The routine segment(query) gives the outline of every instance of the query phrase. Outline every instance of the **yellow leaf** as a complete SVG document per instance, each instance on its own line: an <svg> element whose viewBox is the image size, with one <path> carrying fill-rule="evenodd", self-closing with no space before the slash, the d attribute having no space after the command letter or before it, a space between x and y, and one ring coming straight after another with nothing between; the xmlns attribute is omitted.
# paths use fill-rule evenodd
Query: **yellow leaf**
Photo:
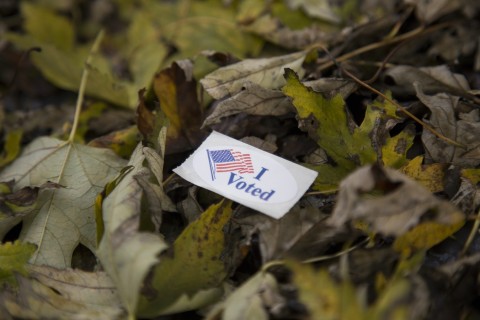
<svg viewBox="0 0 480 320"><path fill-rule="evenodd" d="M3 150L0 155L0 168L2 168L14 160L18 155L20 151L20 147L21 141L23 135L23 131L20 129L16 129L6 134Z"/></svg>
<svg viewBox="0 0 480 320"><path fill-rule="evenodd" d="M444 176L444 170L446 169L446 165L437 163L425 165L422 165L423 160L423 156L419 156L409 161L401 170L403 173L417 181L431 192L434 193L442 191L444 188L443 184Z"/></svg>
<svg viewBox="0 0 480 320"><path fill-rule="evenodd" d="M411 230L400 236L394 241L393 248L405 256L409 256L413 252L421 250L427 250L446 239L457 231L465 224L464 215L459 212L457 214L451 217L452 221L450 224L442 224L438 222L432 221L425 222L418 225Z"/></svg>

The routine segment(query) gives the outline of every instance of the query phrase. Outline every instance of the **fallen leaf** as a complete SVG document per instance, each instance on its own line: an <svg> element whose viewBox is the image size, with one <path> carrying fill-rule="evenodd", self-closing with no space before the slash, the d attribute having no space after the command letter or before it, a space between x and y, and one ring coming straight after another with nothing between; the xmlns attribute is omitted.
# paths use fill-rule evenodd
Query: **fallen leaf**
<svg viewBox="0 0 480 320"><path fill-rule="evenodd" d="M401 168L401 172L413 179L419 183L431 192L436 193L442 191L444 188L444 181L446 166L445 164L436 163L428 164L422 164L424 157L422 156L418 156L408 162L405 166Z"/></svg>
<svg viewBox="0 0 480 320"><path fill-rule="evenodd" d="M197 86L196 82L193 78L192 70L193 66L190 61L185 60L172 63L171 67L165 69L156 75L154 81L153 85L155 93L160 103L160 107L170 122L168 129L167 149L172 153L184 151L190 149L199 145L206 133L200 130L203 116L201 107L197 97Z"/></svg>
<svg viewBox="0 0 480 320"><path fill-rule="evenodd" d="M449 202L437 198L426 189L414 181L399 172L389 168L383 168L377 165L372 165L359 168L342 181L337 203L329 222L335 226L340 226L349 221L361 220L368 224L373 232L397 237L395 249L408 253L415 249L427 249L451 235L465 223L465 215ZM431 233L423 232L430 229Z"/></svg>
<svg viewBox="0 0 480 320"><path fill-rule="evenodd" d="M35 212L24 218L20 240L37 245L38 249L31 259L31 263L40 265L44 264L61 268L70 266L73 250L80 243L93 251L95 247L95 223L93 213L93 204L96 196L104 185L124 166L125 162L119 158L110 150L93 148L86 146L66 142L52 138L43 137L36 140L26 147L19 158L0 173L0 181L16 180L15 186L16 190L28 186L39 186L48 181L52 181L64 187L51 190L45 190L39 195Z"/></svg>
<svg viewBox="0 0 480 320"><path fill-rule="evenodd" d="M202 127L209 126L220 122L222 118L237 114L241 112L251 115L263 115L280 116L294 111L293 106L289 100L281 91L266 89L259 85L249 82L245 82L241 91L229 98L219 102L207 117L203 123Z"/></svg>
<svg viewBox="0 0 480 320"><path fill-rule="evenodd" d="M304 0L287 0L286 2L288 6L292 9L302 8L309 16L316 18L322 19L328 21L332 23L339 23L341 20L337 14L338 8L336 8L328 1Z"/></svg>
<svg viewBox="0 0 480 320"><path fill-rule="evenodd" d="M321 26L311 25L304 28L293 30L289 27L284 25L278 18L269 13L267 13L259 17L244 27L245 30L257 35L274 44L282 47L294 50L303 50L316 43L327 43L331 41L332 35L326 32Z"/></svg>
<svg viewBox="0 0 480 320"><path fill-rule="evenodd" d="M468 113L461 113L457 111L458 103L460 98L446 93L441 93L431 96L424 94L420 85L416 84L417 95L421 102L430 109L431 113L428 123L436 130L445 136L466 147L464 148L450 144L440 139L427 130L422 131L422 140L425 150L426 161L440 163L447 163L465 167L474 167L480 164L480 143L477 138L480 133L480 124L478 121L480 117L478 110L473 110Z"/></svg>
<svg viewBox="0 0 480 320"><path fill-rule="evenodd" d="M6 133L5 138L3 149L0 155L0 169L4 167L11 162L17 157L20 152L20 146L23 134L22 130L17 129L10 132Z"/></svg>
<svg viewBox="0 0 480 320"><path fill-rule="evenodd" d="M32 55L32 61L47 79L60 88L77 91L86 59L91 45L77 45L75 41L76 36L72 21L55 12L40 5L31 3L22 3L21 9L25 22L26 34L8 33L5 37L21 49L27 50L33 47L40 47L42 51ZM86 94L100 98L120 106L133 107L137 101L137 91L143 87L148 86L151 81L153 75L166 54L166 49L158 42L149 41L137 45L135 54L131 56L131 67L134 78L133 82L123 80L115 76L110 67L109 58L98 54L94 58L92 64L86 66L91 73L86 88Z"/></svg>
<svg viewBox="0 0 480 320"><path fill-rule="evenodd" d="M293 71L287 70L285 74L288 83L282 89L287 96L291 97L300 119L300 125L317 143L328 155L333 161L335 165L325 164L311 167L319 172L317 179L314 184L315 189L325 191L334 189L346 174L361 165L382 161L386 166L400 167L407 162L406 153L413 142L413 133L406 129L392 138L389 134L387 129L401 120L396 114L396 108L387 101L383 102L377 101L367 107L364 119L360 126L356 125L347 111L344 99L338 94L330 99L326 99L322 94L315 92L301 83Z"/></svg>
<svg viewBox="0 0 480 320"><path fill-rule="evenodd" d="M452 235L462 227L465 222L462 214L457 214L457 216L446 223L442 221L440 223L436 221L431 222L429 221L422 222L396 239L393 244L393 248L407 257L413 252L430 249L435 245L441 242Z"/></svg>
<svg viewBox="0 0 480 320"><path fill-rule="evenodd" d="M474 38L475 30L465 25L460 24L452 26L451 32L444 33L438 38L436 38L435 42L429 50L428 55L435 57L441 57L444 61L453 62L463 56L468 56L472 54L476 51L477 44L473 41L470 40Z"/></svg>
<svg viewBox="0 0 480 320"><path fill-rule="evenodd" d="M451 72L447 66L443 65L432 67L418 68L404 65L400 65L389 69L385 73L385 77L386 79L390 78L394 85L390 86L396 95L402 94L411 95L415 95L416 91L414 84L417 83L421 84L422 89L425 94L433 94L441 92L450 93L454 95L469 97L467 93L469 86L465 76Z"/></svg>
<svg viewBox="0 0 480 320"><path fill-rule="evenodd" d="M452 12L462 7L464 1L452 2L453 1L444 0L433 2L426 0L405 0L404 2L415 6L415 11L417 18L426 23L430 23L438 19L443 16Z"/></svg>
<svg viewBox="0 0 480 320"><path fill-rule="evenodd" d="M156 22L166 39L178 49L179 53L175 58L176 59L195 56L203 50L213 50L221 52L229 52L242 58L251 55L257 55L262 46L262 41L245 32L238 27L235 20L235 7L219 5L218 1L212 0L201 2L181 2L179 6L177 3L159 2L155 2L149 5L146 9L156 18Z"/></svg>
<svg viewBox="0 0 480 320"><path fill-rule="evenodd" d="M136 126L130 126L128 128L113 132L103 136L94 139L89 142L87 146L98 148L104 148L112 150L119 156L123 158L127 158L131 155L137 144L139 139L138 138L139 133Z"/></svg>
<svg viewBox="0 0 480 320"><path fill-rule="evenodd" d="M142 145L139 144L132 155L128 165L133 167L127 172L103 201L102 210L104 232L97 251L97 256L118 290L118 294L123 305L131 317L136 313L140 287L149 271L159 260L158 254L169 247L158 234L141 231L140 226L141 203L143 190L134 177L145 175L150 176L150 171L143 164L145 157Z"/></svg>
<svg viewBox="0 0 480 320"><path fill-rule="evenodd" d="M308 52L301 51L293 54L271 58L247 59L231 65L217 69L203 78L200 82L204 88L213 98L218 99L234 94L240 91L243 86L248 82L254 83L266 89L277 89L286 83L283 77L284 68L289 68L303 76L302 64Z"/></svg>
<svg viewBox="0 0 480 320"><path fill-rule="evenodd" d="M311 265L303 265L299 263L291 262L287 264L293 273L293 282L297 288L299 301L303 303L307 308L312 319L366 319L366 313L364 309L356 295L355 290L352 284L346 281L340 284L336 283L330 276L326 270L322 270L314 271Z"/></svg>
<svg viewBox="0 0 480 320"><path fill-rule="evenodd" d="M159 315L196 309L214 301L220 297L223 291L220 286L227 276L233 266L223 258L227 254L233 260L233 252L228 249L228 238L233 235L225 234L232 212L229 201L224 201L218 204L210 206L197 220L188 225L175 241L172 248L165 252L160 258L160 263L155 266L147 278L141 291L142 296L139 302L138 315L142 317L151 317Z"/></svg>
<svg viewBox="0 0 480 320"><path fill-rule="evenodd" d="M102 320L125 319L125 312L119 304L115 288L105 273L88 273L83 271L70 269L60 270L43 266L31 268L32 278L17 275L18 287L15 291L9 287L0 294L0 310L4 310L3 316L14 318L33 319L72 319L72 315L76 319L97 319Z"/></svg>
<svg viewBox="0 0 480 320"><path fill-rule="evenodd" d="M368 306L362 297L361 290L355 288L351 282L347 280L336 281L325 269L315 271L311 266L294 262L288 262L288 267L293 271L293 282L298 289L299 300L307 307L311 318L316 319L361 319L368 320L373 319L377 320L386 319L406 319L415 314L415 311L411 304L412 302L412 286L410 282L402 278L395 278L382 290L376 293L376 300ZM323 285L315 285L319 283Z"/></svg>
<svg viewBox="0 0 480 320"><path fill-rule="evenodd" d="M14 274L17 273L24 275L27 275L27 270L26 265L28 261L35 251L37 246L27 243L22 243L19 241L15 241L14 243L10 242L0 244L0 283L3 287L8 282L11 286L15 283L15 279Z"/></svg>
<svg viewBox="0 0 480 320"><path fill-rule="evenodd" d="M265 320L269 319L268 310L264 304L262 297L265 295L269 296L278 295L278 288L276 279L268 272L261 271L252 276L232 293L223 301L219 304L213 307L206 317L207 320L219 319L219 317L224 320L247 320L252 319Z"/></svg>
<svg viewBox="0 0 480 320"><path fill-rule="evenodd" d="M292 256L291 250L320 220L325 219L325 215L319 210L313 207L300 208L299 206L295 206L290 212L280 219L274 219L262 214L252 215L236 220L242 227L244 233L247 239L251 239L254 233L258 235L258 243L263 263L277 259L285 258L285 256ZM331 241L331 238L326 235L329 239L325 241Z"/></svg>
<svg viewBox="0 0 480 320"><path fill-rule="evenodd" d="M13 193L14 181L9 182L4 182L0 183L0 238L3 239L9 230L22 221L22 219L35 210L39 188L25 187L14 192Z"/></svg>

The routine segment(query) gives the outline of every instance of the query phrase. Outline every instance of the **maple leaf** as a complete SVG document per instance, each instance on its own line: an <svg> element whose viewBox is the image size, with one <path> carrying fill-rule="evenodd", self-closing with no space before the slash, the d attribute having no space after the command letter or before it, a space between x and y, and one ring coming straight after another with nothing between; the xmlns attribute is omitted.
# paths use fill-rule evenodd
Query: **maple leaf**
<svg viewBox="0 0 480 320"><path fill-rule="evenodd" d="M407 162L406 153L412 144L414 136L410 131L405 130L393 137L389 135L388 130L392 125L401 121L400 117L396 116L394 106L390 103L377 101L367 107L364 119L360 125L356 125L347 110L345 101L339 93L329 100L321 94L314 91L301 83L298 77L292 70L286 69L285 76L287 83L282 90L287 96L291 97L298 114L300 124L326 153L333 161L335 165L323 164L312 168L320 172L313 188L320 190L333 190L346 174L359 166L379 161L388 166L399 167Z"/></svg>
<svg viewBox="0 0 480 320"><path fill-rule="evenodd" d="M125 161L114 154L111 150L94 148L52 138L43 137L34 141L24 149L20 157L0 174L0 181L15 180L17 189L28 186L39 186L48 181L54 182L64 187L51 190L44 190L38 195L36 210L24 218L20 240L36 244L38 249L30 260L35 264L43 264L62 268L70 266L73 251L80 242L93 251L95 247L95 222L93 212L93 204L96 196L107 182L112 179L124 165Z"/></svg>

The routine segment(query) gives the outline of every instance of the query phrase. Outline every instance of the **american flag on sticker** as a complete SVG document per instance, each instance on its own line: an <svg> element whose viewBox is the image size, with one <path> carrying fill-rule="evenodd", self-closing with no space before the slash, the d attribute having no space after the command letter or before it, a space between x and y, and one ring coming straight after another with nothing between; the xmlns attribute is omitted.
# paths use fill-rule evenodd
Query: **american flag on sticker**
<svg viewBox="0 0 480 320"><path fill-rule="evenodd" d="M223 150L206 150L208 155L212 180L215 180L215 174L218 172L228 172L237 171L240 173L254 173L254 171L251 159L250 153L243 153L236 151L232 149L225 149Z"/></svg>

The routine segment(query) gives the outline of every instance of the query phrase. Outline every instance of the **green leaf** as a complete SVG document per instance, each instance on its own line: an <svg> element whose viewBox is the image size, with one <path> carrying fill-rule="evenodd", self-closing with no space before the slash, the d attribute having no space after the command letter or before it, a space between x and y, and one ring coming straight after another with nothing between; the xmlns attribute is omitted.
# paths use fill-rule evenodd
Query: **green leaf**
<svg viewBox="0 0 480 320"><path fill-rule="evenodd" d="M75 36L72 24L64 17L49 9L28 3L22 3L22 11L25 21L26 34L22 35L15 33L7 33L5 37L19 48L25 50L35 47L41 47L41 52L32 54L31 58L34 64L48 80L58 87L77 92L88 51L91 45L79 45L75 43ZM149 37L138 37L133 46L129 41L123 41L130 69L134 81L123 80L114 75L108 58L99 54L95 55L91 64L86 66L89 70L90 75L85 94L105 100L120 106L133 108L136 104L138 99L137 94L138 90L149 85L154 75L167 53L166 47L158 41ZM138 28L134 26L129 34L131 39L133 33L138 35Z"/></svg>
<svg viewBox="0 0 480 320"><path fill-rule="evenodd" d="M331 190L332 185L338 184L345 175L357 167L366 164L373 163L380 159L387 166L399 167L406 163L406 153L412 144L414 135L409 131L405 130L393 137L388 134L389 123L395 123L401 121L395 113L395 107L390 103L377 101L367 107L364 119L358 127L347 111L344 99L338 94L329 99L302 84L296 74L291 70L286 69L285 76L287 83L282 90L287 96L291 97L300 119L300 123L317 143L330 157L335 165L332 169L325 165L314 167L320 173L314 187L318 190Z"/></svg>
<svg viewBox="0 0 480 320"><path fill-rule="evenodd" d="M197 220L188 225L176 240L172 248L161 257L161 262L152 271L142 291L142 296L140 300L138 314L142 317L152 317L161 314L191 310L212 302L212 299L218 299L222 291L218 289L228 274L231 266L223 259L224 255L232 255L227 250L226 234L224 229L232 216L231 201L223 201L218 204L210 206ZM176 303L181 300L181 304Z"/></svg>
<svg viewBox="0 0 480 320"><path fill-rule="evenodd" d="M174 59L179 59L189 57L199 54L202 50L212 50L222 52L228 52L242 58L246 56L254 56L258 54L262 44L261 40L245 32L237 25L235 17L236 14L234 6L228 6L220 5L218 0L198 1L183 0L175 2L152 2L144 9L154 16L154 20L163 36L178 49L179 53Z"/></svg>
<svg viewBox="0 0 480 320"><path fill-rule="evenodd" d="M15 282L14 273L19 273L25 275L27 272L25 266L30 258L36 250L36 246L32 244L27 243L23 243L19 241L15 241L14 243L9 242L0 244L0 285L2 285L6 282L12 284Z"/></svg>
<svg viewBox="0 0 480 320"><path fill-rule="evenodd" d="M64 51L69 51L74 48L75 34L72 23L66 17L58 15L49 9L40 5L29 2L22 2L21 8L25 21L24 27L28 34L29 34L38 41L50 44Z"/></svg>
<svg viewBox="0 0 480 320"><path fill-rule="evenodd" d="M64 187L51 190L45 190L39 194L37 206L34 213L25 217L20 239L37 245L38 249L31 259L31 263L41 265L43 264L63 268L70 266L73 251L80 242L93 251L96 243L94 214L93 209L95 198L105 184L113 178L124 165L125 161L114 154L111 150L94 148L73 143L69 143L52 138L44 137L36 140L26 147L21 156L0 174L0 180L15 180L17 189L28 186L40 186L49 180Z"/></svg>

